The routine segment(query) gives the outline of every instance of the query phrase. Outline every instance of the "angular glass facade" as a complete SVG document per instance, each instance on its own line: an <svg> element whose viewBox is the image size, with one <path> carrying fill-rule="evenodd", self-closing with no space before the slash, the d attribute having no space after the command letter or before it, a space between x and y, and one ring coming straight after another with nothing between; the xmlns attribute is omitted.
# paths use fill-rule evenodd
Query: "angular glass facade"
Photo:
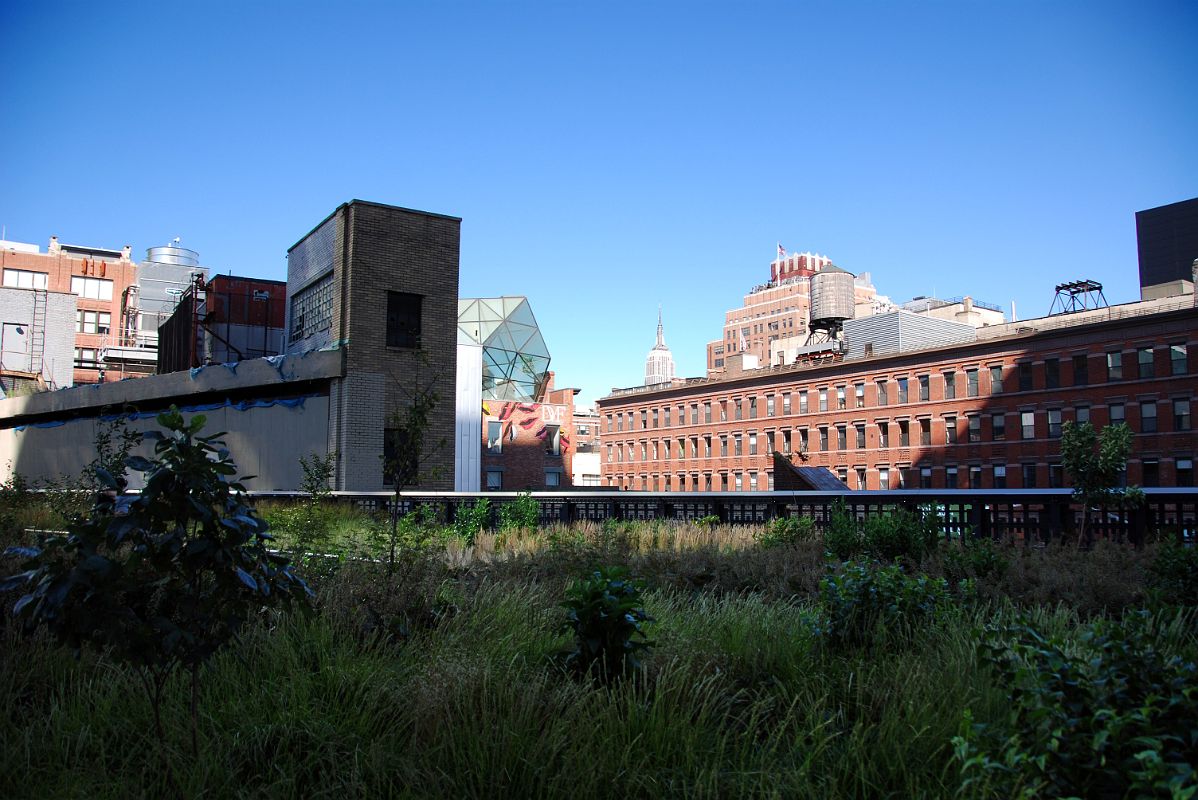
<svg viewBox="0 0 1198 800"><path fill-rule="evenodd" d="M550 362L550 356L526 297L459 299L458 328L458 342L482 345L483 399L536 401L546 380Z"/></svg>

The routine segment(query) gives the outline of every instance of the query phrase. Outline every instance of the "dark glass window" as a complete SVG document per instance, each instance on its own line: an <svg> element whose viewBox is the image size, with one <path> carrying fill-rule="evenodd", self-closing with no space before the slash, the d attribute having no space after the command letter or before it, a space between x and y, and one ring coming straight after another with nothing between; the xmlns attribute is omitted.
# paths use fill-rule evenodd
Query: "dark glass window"
<svg viewBox="0 0 1198 800"><path fill-rule="evenodd" d="M1059 360L1054 358L1045 360L1045 389L1052 389L1059 388L1060 383L1059 374Z"/></svg>
<svg viewBox="0 0 1198 800"><path fill-rule="evenodd" d="M1076 355L1072 357L1073 373L1073 382L1075 386L1080 386L1088 384L1088 357L1084 355Z"/></svg>
<svg viewBox="0 0 1198 800"><path fill-rule="evenodd" d="M417 348L421 347L421 322L422 296L413 294L387 291L387 338L386 343L388 347Z"/></svg>
<svg viewBox="0 0 1198 800"><path fill-rule="evenodd" d="M1032 366L1031 362L1023 362L1018 365L1018 377L1019 391L1031 391L1033 387Z"/></svg>

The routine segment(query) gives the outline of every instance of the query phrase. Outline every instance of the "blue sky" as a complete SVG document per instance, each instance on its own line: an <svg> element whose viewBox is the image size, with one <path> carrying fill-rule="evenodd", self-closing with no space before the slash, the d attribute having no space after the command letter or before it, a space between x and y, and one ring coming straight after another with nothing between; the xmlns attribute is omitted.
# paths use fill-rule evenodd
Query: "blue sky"
<svg viewBox="0 0 1198 800"><path fill-rule="evenodd" d="M579 386L585 401L641 381L660 303L680 375L702 375L705 343L719 336L724 313L767 276L776 241L791 250L817 250L852 272L870 271L880 291L899 301L920 294L973 295L1029 317L1048 312L1056 282L1084 277L1102 281L1112 304L1138 296L1134 211L1198 195L1198 6L1187 2L670 3L63 3L7 2L0 5L0 92L6 117L0 127L0 219L10 239L44 244L53 233L68 242L143 249L180 235L215 271L282 279L287 248L342 201L361 198L462 216L461 295L527 294L553 356L559 385Z"/></svg>

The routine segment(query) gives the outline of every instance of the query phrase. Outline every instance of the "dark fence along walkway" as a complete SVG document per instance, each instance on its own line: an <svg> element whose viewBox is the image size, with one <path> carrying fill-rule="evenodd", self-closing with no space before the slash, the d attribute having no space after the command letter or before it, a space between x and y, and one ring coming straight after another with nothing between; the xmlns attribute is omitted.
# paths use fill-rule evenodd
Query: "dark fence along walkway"
<svg viewBox="0 0 1198 800"><path fill-rule="evenodd" d="M901 508L925 515L936 514L947 534L1013 538L1027 542L1047 542L1059 536L1073 537L1081 528L1082 507L1074 502L1069 489L1008 489L1004 490L907 490L836 492L651 493L647 492L531 492L539 504L541 524L615 520L659 520L692 521L712 516L727 524L761 524L780 517L801 515L813 517L821 529L828 524L834 504L843 501L846 511L859 520ZM1095 537L1140 543L1149 533L1159 533L1192 543L1198 532L1198 488L1172 489L1144 489L1148 501L1138 509L1126 510L1114 508L1092 510L1088 532ZM400 500L400 513L407 513L420 506L434 506L440 519L451 523L458 509L486 497L495 516L500 506L517 500L519 493L404 492ZM335 502L350 503L366 511L390 511L394 494L333 492ZM305 497L297 493L253 493L256 498L285 500Z"/></svg>

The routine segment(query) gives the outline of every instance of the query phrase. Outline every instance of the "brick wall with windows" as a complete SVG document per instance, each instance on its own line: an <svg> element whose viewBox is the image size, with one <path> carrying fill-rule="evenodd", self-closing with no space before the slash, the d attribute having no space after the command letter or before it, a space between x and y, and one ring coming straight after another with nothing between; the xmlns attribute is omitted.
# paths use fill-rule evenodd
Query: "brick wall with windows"
<svg viewBox="0 0 1198 800"><path fill-rule="evenodd" d="M694 491L735 485L737 475L772 473L772 454L759 445L757 455L718 446L754 432L780 449L786 442L797 462L843 472L855 489L860 475L869 489L898 485L904 473L936 488L992 488L997 481L1011 488L1060 486L1068 481L1060 467L1059 442L1064 422L1086 420L1098 426L1125 420L1135 433L1127 480L1139 483L1148 462L1147 476L1166 486L1192 479L1192 460L1198 449L1188 407L1198 371L1198 311L1193 308L1135 315L1020 334L938 349L816 366L776 368L655 391L630 390L599 400L600 413L618 418L672 405L714 407L718 411L709 422L686 415L665 429L605 432L605 444L676 437L715 438L714 453L648 454L646 462L603 462L602 485L635 491L650 488L642 476L680 474L686 477L674 490ZM753 419L732 413L733 408L749 407L748 398L790 395L791 403L757 401L766 412ZM837 388L844 386L852 401L841 404ZM862 386L863 403L856 402L858 385Z"/></svg>

